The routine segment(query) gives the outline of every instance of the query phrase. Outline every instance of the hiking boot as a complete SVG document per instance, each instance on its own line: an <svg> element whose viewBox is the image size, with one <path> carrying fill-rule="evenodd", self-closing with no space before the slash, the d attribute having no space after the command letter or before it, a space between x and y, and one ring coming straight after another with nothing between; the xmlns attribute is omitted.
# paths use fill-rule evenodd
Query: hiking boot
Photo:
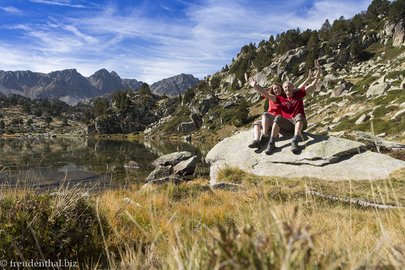
<svg viewBox="0 0 405 270"><path fill-rule="evenodd" d="M265 154L270 155L274 152L276 148L275 143L272 143L270 142L267 147L265 151Z"/></svg>
<svg viewBox="0 0 405 270"><path fill-rule="evenodd" d="M297 154L299 152L299 148L298 143L297 141L292 141L291 144L291 151L295 154Z"/></svg>
<svg viewBox="0 0 405 270"><path fill-rule="evenodd" d="M270 136L265 136L263 135L260 140L260 145L262 146L267 145L270 139Z"/></svg>
<svg viewBox="0 0 405 270"><path fill-rule="evenodd" d="M260 148L261 144L259 140L254 140L247 146L250 148Z"/></svg>

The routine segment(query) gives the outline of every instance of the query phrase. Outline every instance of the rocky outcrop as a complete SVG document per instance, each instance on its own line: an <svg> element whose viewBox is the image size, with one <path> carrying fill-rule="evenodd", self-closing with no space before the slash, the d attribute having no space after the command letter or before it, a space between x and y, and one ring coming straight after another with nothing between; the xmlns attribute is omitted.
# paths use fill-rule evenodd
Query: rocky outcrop
<svg viewBox="0 0 405 270"><path fill-rule="evenodd" d="M272 155L266 155L262 149L256 152L246 146L251 139L252 135L252 130L243 131L231 137L226 138L211 149L206 158L206 160L211 166L210 170L211 184L217 183L217 173L222 169L226 167L235 167L254 174L264 176L273 176L299 178L302 177L313 177L328 180L369 180L387 178L392 171L405 167L405 162L390 157L385 155L369 151L365 151L365 145L361 143L340 138L308 134L306 140L300 143L301 153L295 156L290 150L290 139L286 138L281 138L276 144L278 148Z"/></svg>
<svg viewBox="0 0 405 270"><path fill-rule="evenodd" d="M352 131L349 135L350 138L359 141L376 148L379 149L384 148L382 149L395 150L405 149L405 144L403 144L386 140L382 138L376 136L371 133L367 132L357 131Z"/></svg>
<svg viewBox="0 0 405 270"><path fill-rule="evenodd" d="M172 182L177 183L183 181L181 177L194 174L195 168L196 168L197 158L196 156L192 156L192 153L185 151L180 152L176 152L172 153L162 156L155 160L152 164L156 167L148 176L145 180L145 182L152 183L161 184L165 182ZM175 181L172 180L175 179Z"/></svg>
<svg viewBox="0 0 405 270"><path fill-rule="evenodd" d="M188 89L193 87L197 84L199 80L192 75L190 74L182 74L168 78L162 80L154 83L150 86L150 88L155 94L171 96L176 96L182 93Z"/></svg>

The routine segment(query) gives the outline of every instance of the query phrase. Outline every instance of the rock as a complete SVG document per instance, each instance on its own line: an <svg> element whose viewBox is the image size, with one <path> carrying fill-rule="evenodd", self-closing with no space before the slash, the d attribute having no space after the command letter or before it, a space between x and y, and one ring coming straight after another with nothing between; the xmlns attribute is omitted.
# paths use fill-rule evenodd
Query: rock
<svg viewBox="0 0 405 270"><path fill-rule="evenodd" d="M373 84L373 85L369 87L366 93L366 97L377 96L379 96L385 93L390 87L391 86L387 83L376 83L378 84Z"/></svg>
<svg viewBox="0 0 405 270"><path fill-rule="evenodd" d="M232 183L224 182L221 182L211 185L212 190L213 189L219 189L233 191L237 191L244 187L243 186L243 185L236 184Z"/></svg>
<svg viewBox="0 0 405 270"><path fill-rule="evenodd" d="M405 109L401 110L395 113L395 114L391 119L392 121L396 121L400 119L401 119L401 118L405 113Z"/></svg>
<svg viewBox="0 0 405 270"><path fill-rule="evenodd" d="M230 101L226 101L223 106L223 108L226 108L224 109L232 107L236 105L236 102L232 100L228 100Z"/></svg>
<svg viewBox="0 0 405 270"><path fill-rule="evenodd" d="M155 185L160 185L164 184L169 183L179 184L185 181L185 180L177 176L175 176L171 175L171 176L162 177L160 178L149 181L149 182L142 186L142 188L147 188L148 186Z"/></svg>
<svg viewBox="0 0 405 270"><path fill-rule="evenodd" d="M290 139L281 138L276 144L278 148L272 155L267 155L263 152L258 153L247 147L247 142L251 141L251 130L246 130L239 133L231 137L226 138L213 147L207 155L206 160L211 166L210 169L211 184L216 183L217 173L222 169L226 167L235 167L254 174L264 176L295 177L314 177L327 180L355 180L382 179L388 177L390 173L397 169L405 168L405 162L390 157L386 155L370 152L362 152L365 147L364 144L340 138L323 136L308 134L308 139L304 142L300 142L300 147L304 150L298 155L292 154L290 150Z"/></svg>
<svg viewBox="0 0 405 270"><path fill-rule="evenodd" d="M393 23L387 23L384 27L384 32L385 36L389 37L393 37L392 36L394 32L395 24Z"/></svg>
<svg viewBox="0 0 405 270"><path fill-rule="evenodd" d="M341 95L343 91L349 91L353 85L352 83L344 80L342 80L334 90L333 93L335 97L339 96Z"/></svg>
<svg viewBox="0 0 405 270"><path fill-rule="evenodd" d="M134 161L130 161L122 167L125 167L123 168L132 169L139 169L140 167L138 163Z"/></svg>
<svg viewBox="0 0 405 270"><path fill-rule="evenodd" d="M149 182L153 180L160 179L158 178L166 177L170 176L173 170L171 166L161 166L159 165L149 174L145 180L145 182Z"/></svg>
<svg viewBox="0 0 405 270"><path fill-rule="evenodd" d="M192 155L193 154L187 151L183 151L181 152L176 152L165 155L158 158L152 163L155 166L160 166L158 165L165 166L170 166L168 165L174 166L180 162L184 160L189 159Z"/></svg>
<svg viewBox="0 0 405 270"><path fill-rule="evenodd" d="M142 206L138 203L134 201L129 198L125 197L127 198L123 198L123 202L127 204L134 205L138 207Z"/></svg>
<svg viewBox="0 0 405 270"><path fill-rule="evenodd" d="M404 102L400 104L399 107L401 108L405 108L405 102Z"/></svg>
<svg viewBox="0 0 405 270"><path fill-rule="evenodd" d="M356 121L355 124L358 125L362 123L368 121L366 120L370 119L370 115L366 114L362 114Z"/></svg>
<svg viewBox="0 0 405 270"><path fill-rule="evenodd" d="M197 130L197 128L194 122L182 122L177 128L178 131L184 133L188 133L193 132Z"/></svg>
<svg viewBox="0 0 405 270"><path fill-rule="evenodd" d="M182 161L176 165L175 165L173 169L173 173L176 175L193 175L196 167L197 160L197 156L194 156L186 160Z"/></svg>
<svg viewBox="0 0 405 270"><path fill-rule="evenodd" d="M353 131L348 135L352 138L358 141L363 142L367 144L371 144L373 148L374 147L382 147L386 149L391 150L405 149L405 144L403 144L386 140L372 134L373 133L358 131Z"/></svg>
<svg viewBox="0 0 405 270"><path fill-rule="evenodd" d="M201 128L201 127L203 123L203 121L201 115L194 113L192 113L190 117L193 122L195 125L197 129Z"/></svg>
<svg viewBox="0 0 405 270"><path fill-rule="evenodd" d="M396 24L394 29L393 40L393 46L396 47L400 47L404 44L405 38L405 36L404 21L402 20Z"/></svg>

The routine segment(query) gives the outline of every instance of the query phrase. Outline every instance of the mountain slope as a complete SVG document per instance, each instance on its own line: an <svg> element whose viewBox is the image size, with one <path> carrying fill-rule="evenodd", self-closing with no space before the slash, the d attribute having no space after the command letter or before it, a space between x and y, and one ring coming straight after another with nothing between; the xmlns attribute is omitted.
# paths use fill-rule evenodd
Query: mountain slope
<svg viewBox="0 0 405 270"><path fill-rule="evenodd" d="M190 74L182 74L175 76L153 83L150 87L152 91L153 92L160 95L175 96L176 96L182 93L188 89L193 87L197 84L199 80L192 75Z"/></svg>

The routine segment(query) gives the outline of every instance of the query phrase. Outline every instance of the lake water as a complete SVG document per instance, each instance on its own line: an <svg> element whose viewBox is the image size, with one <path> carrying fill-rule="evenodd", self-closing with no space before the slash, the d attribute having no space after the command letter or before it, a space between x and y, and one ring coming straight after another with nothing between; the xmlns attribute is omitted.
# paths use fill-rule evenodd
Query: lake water
<svg viewBox="0 0 405 270"><path fill-rule="evenodd" d="M127 186L142 183L147 176L154 168L151 164L156 158L162 155L178 151L189 151L198 156L199 160L203 159L213 144L192 144L180 141L134 141L87 138L77 137L79 138L6 138L0 139L0 186L25 186L45 188L63 185L71 185L89 186L98 188ZM207 168L201 161L197 167L195 177L207 177ZM132 160L139 164L140 169L128 169L123 166Z"/></svg>

